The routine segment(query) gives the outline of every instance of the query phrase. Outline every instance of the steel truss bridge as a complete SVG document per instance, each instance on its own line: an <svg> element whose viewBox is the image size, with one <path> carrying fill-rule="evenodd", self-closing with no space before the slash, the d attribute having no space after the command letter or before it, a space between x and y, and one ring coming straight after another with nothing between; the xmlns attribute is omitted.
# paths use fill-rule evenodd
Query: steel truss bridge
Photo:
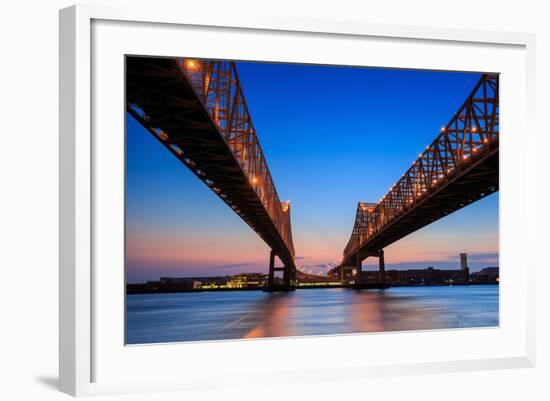
<svg viewBox="0 0 550 401"><path fill-rule="evenodd" d="M295 255L290 222L290 203L280 201L259 142L246 102L234 62L210 60L178 59L128 56L126 60L126 87L127 111L245 221L270 247L269 289L292 289L296 276ZM338 268L343 282L355 272L354 283L362 285L362 261L369 257L379 257L379 286L385 286L384 248L415 231L498 190L499 142L499 75L484 74L466 100L435 139L378 203L359 202L352 234L344 250L342 262ZM276 267L275 256L281 260L284 266ZM282 280L276 278L276 272L282 272Z"/></svg>
<svg viewBox="0 0 550 401"><path fill-rule="evenodd" d="M379 257L379 286L385 287L384 248L413 232L439 219L499 190L499 75L484 74L480 79L466 100L435 139L419 156L413 164L378 203L359 202L352 234L343 252L343 260L338 268L342 279L350 278L355 270L355 284L362 285L362 261L368 257Z"/></svg>
<svg viewBox="0 0 550 401"><path fill-rule="evenodd" d="M253 124L234 63L224 61L142 57L128 56L126 60L126 110L246 222L265 242L271 248L268 289L291 289L296 274L295 255L290 222L290 202L281 202L277 193ZM282 267L275 267L275 255L284 263ZM282 280L276 277L276 272L282 272Z"/></svg>

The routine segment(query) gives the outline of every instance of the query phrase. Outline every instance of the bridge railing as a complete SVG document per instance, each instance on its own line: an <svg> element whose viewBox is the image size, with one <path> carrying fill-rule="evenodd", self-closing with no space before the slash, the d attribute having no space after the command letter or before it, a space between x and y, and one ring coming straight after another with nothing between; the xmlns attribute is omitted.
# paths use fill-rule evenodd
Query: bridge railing
<svg viewBox="0 0 550 401"><path fill-rule="evenodd" d="M246 102L234 62L211 60L177 59L178 66L209 113L212 120L225 140L236 160L240 166L281 236L293 259L294 251L290 221L290 203L280 201L254 127ZM211 187L216 190L215 186Z"/></svg>
<svg viewBox="0 0 550 401"><path fill-rule="evenodd" d="M498 144L499 126L499 75L484 74L480 79L467 99L435 139L419 156L413 164L383 198L376 204L359 203L353 231L344 252L344 261L364 244L383 230L385 226L407 212L425 199L430 193L446 183Z"/></svg>

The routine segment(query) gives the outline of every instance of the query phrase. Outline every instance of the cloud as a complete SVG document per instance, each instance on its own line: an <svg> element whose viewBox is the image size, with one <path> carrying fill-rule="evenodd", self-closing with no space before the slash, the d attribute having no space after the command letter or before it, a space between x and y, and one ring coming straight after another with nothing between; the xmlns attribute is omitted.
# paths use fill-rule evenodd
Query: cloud
<svg viewBox="0 0 550 401"><path fill-rule="evenodd" d="M386 269L395 269L399 270L412 269L423 269L427 267L442 268L450 268L455 269L460 267L456 261L434 260L429 260L408 262L388 263L386 259ZM378 264L376 263L372 268L377 268Z"/></svg>
<svg viewBox="0 0 550 401"><path fill-rule="evenodd" d="M228 269L240 267L245 267L257 265L255 263L251 262L240 262L242 263L225 264L221 265L213 266L214 269Z"/></svg>
<svg viewBox="0 0 550 401"><path fill-rule="evenodd" d="M338 265L335 263L319 263L321 264L317 264L305 265L299 266L299 270L307 274L320 275L326 275L330 269L331 269Z"/></svg>
<svg viewBox="0 0 550 401"><path fill-rule="evenodd" d="M474 253L468 254L468 260L477 261L494 260L498 260L499 256L499 252L489 252L483 253L479 252L481 253Z"/></svg>
<svg viewBox="0 0 550 401"><path fill-rule="evenodd" d="M336 263L321 263L321 264L303 265L302 268L331 268L336 266Z"/></svg>
<svg viewBox="0 0 550 401"><path fill-rule="evenodd" d="M477 261L494 260L498 260L499 256L499 252L466 252L468 257L469 262L470 261ZM456 254L448 254L446 260L451 261L459 260L459 255L458 253Z"/></svg>

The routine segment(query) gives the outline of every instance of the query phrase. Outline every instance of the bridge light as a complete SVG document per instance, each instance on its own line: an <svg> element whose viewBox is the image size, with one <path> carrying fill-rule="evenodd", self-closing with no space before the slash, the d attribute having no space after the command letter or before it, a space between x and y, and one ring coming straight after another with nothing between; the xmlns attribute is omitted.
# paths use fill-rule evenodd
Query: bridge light
<svg viewBox="0 0 550 401"><path fill-rule="evenodd" d="M483 142L486 143L488 142L488 139L486 138L484 138Z"/></svg>
<svg viewBox="0 0 550 401"><path fill-rule="evenodd" d="M441 132L443 132L447 129L445 127L441 127Z"/></svg>
<svg viewBox="0 0 550 401"><path fill-rule="evenodd" d="M467 155L463 155L463 159L466 160L464 159L468 159L469 156Z"/></svg>
<svg viewBox="0 0 550 401"><path fill-rule="evenodd" d="M251 179L252 184L257 184L258 180L256 176L253 176Z"/></svg>
<svg viewBox="0 0 550 401"><path fill-rule="evenodd" d="M475 126L471 128L471 132L476 132L477 128Z"/></svg>
<svg viewBox="0 0 550 401"><path fill-rule="evenodd" d="M157 132L157 137L163 141L168 141L169 139L169 138L168 134L161 130L159 131L161 132Z"/></svg>
<svg viewBox="0 0 550 401"><path fill-rule="evenodd" d="M197 70L199 66L197 62L193 60L189 59L186 59L185 62L185 67L190 70Z"/></svg>
<svg viewBox="0 0 550 401"><path fill-rule="evenodd" d="M474 153L478 151L478 149L477 148L473 148L472 150Z"/></svg>

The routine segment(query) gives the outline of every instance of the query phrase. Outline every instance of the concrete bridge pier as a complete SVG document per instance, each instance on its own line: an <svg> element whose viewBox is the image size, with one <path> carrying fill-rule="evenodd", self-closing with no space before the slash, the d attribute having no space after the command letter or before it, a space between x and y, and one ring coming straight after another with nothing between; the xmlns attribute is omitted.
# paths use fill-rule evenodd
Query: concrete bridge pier
<svg viewBox="0 0 550 401"><path fill-rule="evenodd" d="M340 265L339 270L340 276L340 280L342 284L349 284L349 283L353 278L353 271L356 267L352 265Z"/></svg>
<svg viewBox="0 0 550 401"><path fill-rule="evenodd" d="M356 256L356 274L355 279L354 288L359 289L378 288L382 289L390 287L386 284L385 276L385 269L384 252L382 249L374 252L358 252ZM378 257L379 263L379 271L378 282L367 282L364 277L362 269L362 261L368 257Z"/></svg>
<svg viewBox="0 0 550 401"><path fill-rule="evenodd" d="M267 287L263 290L268 291L290 291L294 290L292 283L295 279L295 273L290 265L286 264L280 268L275 265L275 256L278 256L276 252L272 250L270 253L270 259L268 280ZM283 272L282 284L278 284L275 276L276 272Z"/></svg>

